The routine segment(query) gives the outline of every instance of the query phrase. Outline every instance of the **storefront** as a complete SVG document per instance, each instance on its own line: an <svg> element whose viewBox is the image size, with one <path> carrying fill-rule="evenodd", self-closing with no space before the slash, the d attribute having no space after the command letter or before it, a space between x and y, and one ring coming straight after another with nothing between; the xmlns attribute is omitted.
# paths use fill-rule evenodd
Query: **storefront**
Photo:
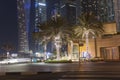
<svg viewBox="0 0 120 80"><path fill-rule="evenodd" d="M100 48L100 52L101 58L103 58L105 60L120 60L120 52L119 51L120 47L102 47Z"/></svg>

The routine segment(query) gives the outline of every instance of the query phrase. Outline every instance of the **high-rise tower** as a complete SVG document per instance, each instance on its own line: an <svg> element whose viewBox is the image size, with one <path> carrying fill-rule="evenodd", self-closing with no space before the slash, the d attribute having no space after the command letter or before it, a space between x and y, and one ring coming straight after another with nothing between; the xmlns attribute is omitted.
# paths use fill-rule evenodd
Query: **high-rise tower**
<svg viewBox="0 0 120 80"><path fill-rule="evenodd" d="M79 17L81 9L80 8L80 0L53 0L55 1L51 0L47 0L47 11L48 15L47 16L48 19L52 17L50 16L52 16L57 13L58 14L59 14L65 19L70 23L68 24L74 25L72 24L76 24L76 19L78 15Z"/></svg>
<svg viewBox="0 0 120 80"><path fill-rule="evenodd" d="M74 25L72 24L76 24L76 18L77 14L76 16L77 13L76 12L77 8L75 0L62 0L60 3L60 9L61 11L60 12L63 17L67 19L66 20L70 23L68 24Z"/></svg>
<svg viewBox="0 0 120 80"><path fill-rule="evenodd" d="M30 28L30 32L29 35L30 33L29 38L30 42L29 43L31 51L32 49L35 54L35 52L39 52L43 49L41 49L41 45L40 45L38 40L33 39L32 35L31 37L33 31L34 32L38 32L41 30L37 27L38 25L39 24L40 24L46 21L47 20L47 16L46 7L47 7L46 4L46 0L31 0L31 12L30 16L32 16L31 19L30 18L32 24Z"/></svg>
<svg viewBox="0 0 120 80"><path fill-rule="evenodd" d="M114 22L115 21L115 17L114 8L113 0L100 0L99 3L99 7L98 12L100 17L103 22Z"/></svg>
<svg viewBox="0 0 120 80"><path fill-rule="evenodd" d="M95 14L98 18L100 20L103 22L113 22L115 20L114 17L114 11L113 0L81 0L81 5L82 13L89 12L87 13L91 12Z"/></svg>
<svg viewBox="0 0 120 80"><path fill-rule="evenodd" d="M115 17L115 20L117 24L117 32L120 32L120 0L113 0L114 4Z"/></svg>
<svg viewBox="0 0 120 80"><path fill-rule="evenodd" d="M42 23L46 21L47 19L46 15L47 17L46 9L46 0L35 0L35 30L37 28L37 24L40 23Z"/></svg>
<svg viewBox="0 0 120 80"><path fill-rule="evenodd" d="M30 18L29 20L30 15L29 17L30 9L30 0L17 0L17 4L18 14L18 44L19 48L18 46L18 52L21 53L29 53L29 49L28 38L29 24L29 22Z"/></svg>

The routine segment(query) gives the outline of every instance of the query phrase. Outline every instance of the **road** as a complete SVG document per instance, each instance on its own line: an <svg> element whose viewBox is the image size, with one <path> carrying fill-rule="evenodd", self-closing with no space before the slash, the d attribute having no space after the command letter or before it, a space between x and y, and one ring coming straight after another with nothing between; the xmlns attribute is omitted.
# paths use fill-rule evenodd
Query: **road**
<svg viewBox="0 0 120 80"><path fill-rule="evenodd" d="M56 72L71 71L120 71L120 62L86 62L84 63L79 63L81 64L75 63L56 63L58 64L50 63L35 63L19 64L14 64L0 65L0 72L28 72L32 70L39 72Z"/></svg>
<svg viewBox="0 0 120 80"><path fill-rule="evenodd" d="M33 70L35 71L33 72L54 72L69 71L75 71L79 70L79 66L78 63L56 63L58 64L50 63L28 63L26 64L12 64L0 65L0 72L29 72Z"/></svg>
<svg viewBox="0 0 120 80"><path fill-rule="evenodd" d="M0 65L0 72L9 72L7 73L12 72L38 72L36 76L36 74L34 75L26 75L28 76L24 75L16 74L13 75L9 74L5 76L1 76L0 79L1 80L120 80L120 62L86 62L84 63L79 63L81 64L75 63L70 63L64 64L66 63L54 64L38 63L21 64L16 64L4 65Z"/></svg>

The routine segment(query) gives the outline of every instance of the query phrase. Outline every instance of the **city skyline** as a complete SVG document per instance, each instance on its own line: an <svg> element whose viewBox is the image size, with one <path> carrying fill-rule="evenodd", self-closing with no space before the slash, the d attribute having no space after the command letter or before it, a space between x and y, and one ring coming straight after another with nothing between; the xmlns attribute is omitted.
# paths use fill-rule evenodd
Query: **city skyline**
<svg viewBox="0 0 120 80"><path fill-rule="evenodd" d="M107 80L120 80L120 0L0 0L0 58L0 80L40 80L75 80L77 79L98 80L102 79Z"/></svg>
<svg viewBox="0 0 120 80"><path fill-rule="evenodd" d="M1 11L0 15L1 17L0 26L2 26L0 33L1 33L0 35L2 38L0 42L0 44L4 43L9 42L15 45L15 46L18 50L18 44L19 46L18 41L19 43L18 36L18 29L19 31L18 26L18 22L17 22L18 20L17 15L19 14L16 14L20 11L17 11L17 0L13 0L13 1L9 3L9 2L2 0L0 1L2 1L1 4L1 9L0 7ZM48 0L48 4L47 6L49 5L50 10L48 15L47 13L46 16L49 15L51 15L51 11L56 8L56 11L58 8L58 13L59 11L60 13L59 8L61 5L59 7L59 1L55 0L56 1L51 2ZM74 11L76 10L71 9L71 11L68 13L71 13L71 16L74 15L75 15L78 14ZM62 13L67 14L68 14L67 7L66 10L63 11L63 13L61 10ZM116 13L116 17L118 13L117 12L118 10L119 12L119 6L117 6L118 8L115 12L116 12ZM67 0L65 0L66 2L65 2L61 0L61 2L64 2L62 3L67 5L67 1ZM34 27L36 26L31 26L31 24L27 23L29 25L26 25L30 27ZM110 10L111 11L111 14L109 14L113 16L115 14L112 14L112 12L114 11ZM27 17L29 16L30 18L31 14L30 16L26 14L25 16ZM33 21L32 22L36 23L35 21L37 18ZM115 19L118 21L117 23L119 23L119 21L120 20ZM51 4L53 6L50 8ZM109 7L108 8L108 9L112 7L111 6ZM72 10L73 10L74 13L72 13ZM39 15L35 13L36 15L33 16ZM14 27L9 27L9 26L13 26ZM40 7L39 11L41 9ZM42 19L46 20L43 18L42 18ZM37 13L37 8L36 11ZM73 18L74 17L76 16L73 16ZM72 17L71 20L73 19ZM119 27L119 24L117 24L118 25ZM116 0L112 0L114 1ZM48 8L47 10L49 10ZM66 11L66 13L64 12ZM66 17L65 15L64 17ZM108 17L110 17L109 15ZM6 4L8 5L5 5ZM28 45L29 47L29 44Z"/></svg>

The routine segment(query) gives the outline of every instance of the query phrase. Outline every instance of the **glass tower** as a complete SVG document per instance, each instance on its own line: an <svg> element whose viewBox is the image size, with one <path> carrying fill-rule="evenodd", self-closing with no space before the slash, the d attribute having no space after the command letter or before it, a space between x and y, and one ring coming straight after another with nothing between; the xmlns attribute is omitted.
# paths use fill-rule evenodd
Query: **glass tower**
<svg viewBox="0 0 120 80"><path fill-rule="evenodd" d="M81 6L82 12L81 10L82 13L87 12L89 13L90 12L94 13L98 18L100 20L103 22L111 22L115 21L114 16L114 9L113 0L81 0Z"/></svg>
<svg viewBox="0 0 120 80"><path fill-rule="evenodd" d="M47 17L46 10L46 0L35 0L35 30L39 30L37 28L37 24L40 23L42 23L46 21L46 15Z"/></svg>
<svg viewBox="0 0 120 80"><path fill-rule="evenodd" d="M60 3L60 10L61 16L62 16L70 23L68 24L74 25L72 24L76 24L76 7L77 9L75 0L74 1L72 0L62 0ZM68 14L69 14L69 15L68 16Z"/></svg>
<svg viewBox="0 0 120 80"><path fill-rule="evenodd" d="M30 15L29 17L30 9L30 0L17 0L17 4L18 16L18 52L21 53L29 53L29 49L28 38L29 26L29 22L30 18L29 20Z"/></svg>
<svg viewBox="0 0 120 80"><path fill-rule="evenodd" d="M102 0L99 2L100 4L99 8L100 6L99 11L99 15L102 21L105 22L111 22L115 21L115 17L114 8L113 0Z"/></svg>
<svg viewBox="0 0 120 80"><path fill-rule="evenodd" d="M39 32L40 30L37 26L37 25L42 23L46 21L47 19L46 5L46 0L34 0L35 16L34 17L34 32ZM39 44L39 40L34 40L34 52L42 52L43 50L42 46Z"/></svg>

